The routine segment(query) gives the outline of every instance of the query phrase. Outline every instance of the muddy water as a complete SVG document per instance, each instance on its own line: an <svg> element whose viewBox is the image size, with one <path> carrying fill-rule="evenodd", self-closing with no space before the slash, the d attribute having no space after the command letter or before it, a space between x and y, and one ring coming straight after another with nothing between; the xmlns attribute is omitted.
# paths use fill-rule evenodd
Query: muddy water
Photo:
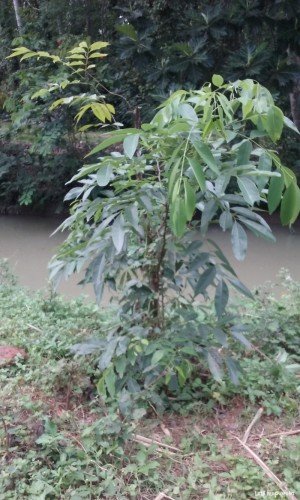
<svg viewBox="0 0 300 500"><path fill-rule="evenodd" d="M47 264L55 252L56 247L65 239L62 233L49 237L59 224L60 220L56 218L23 216L1 216L0 221L0 258L7 258L20 283L34 290L47 287ZM276 244L268 242L249 234L249 247L246 259L243 263L237 262L232 254L229 234L223 233L217 229L212 230L210 237L215 240L227 256L237 272L241 280L251 288L263 284L267 281L274 281L281 267L288 268L293 278L300 281L300 225L292 234L287 228L283 228L278 224L273 224L273 231L277 239ZM76 275L68 281L61 284L59 291L67 297L72 298L83 294L93 297L92 286L81 287L77 285L79 280Z"/></svg>

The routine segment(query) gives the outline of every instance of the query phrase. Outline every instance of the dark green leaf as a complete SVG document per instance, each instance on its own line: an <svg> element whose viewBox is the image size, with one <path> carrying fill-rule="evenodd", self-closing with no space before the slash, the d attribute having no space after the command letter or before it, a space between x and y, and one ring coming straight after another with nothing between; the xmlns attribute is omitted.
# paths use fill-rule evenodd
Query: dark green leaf
<svg viewBox="0 0 300 500"><path fill-rule="evenodd" d="M195 288L195 295L201 294L205 294L208 287L209 286L213 284L216 274L216 269L214 265L211 265L210 267L203 272Z"/></svg>
<svg viewBox="0 0 300 500"><path fill-rule="evenodd" d="M243 165L247 165L249 162L250 157L252 150L252 145L250 141L249 140L245 140L240 146L238 149L237 154L237 164L238 166Z"/></svg>
<svg viewBox="0 0 300 500"><path fill-rule="evenodd" d="M234 222L231 234L231 240L233 251L234 254L237 259L241 261L244 260L246 254L247 248L247 235L245 231L241 225L237 222Z"/></svg>
<svg viewBox="0 0 300 500"><path fill-rule="evenodd" d="M211 151L208 145L198 140L191 139L191 141L194 147L199 155L205 163L214 173L219 174L219 169L218 164Z"/></svg>
<svg viewBox="0 0 300 500"><path fill-rule="evenodd" d="M193 158L188 158L189 163L192 169L195 176L202 192L203 191L205 190L205 176L202 167L200 163L197 159Z"/></svg>
<svg viewBox="0 0 300 500"><path fill-rule="evenodd" d="M223 373L219 360L217 357L209 352L207 354L207 359L209 368L213 376L217 381L221 381L223 377Z"/></svg>
<svg viewBox="0 0 300 500"><path fill-rule="evenodd" d="M252 349L252 345L244 335L241 330L243 329L239 327L232 327L231 330L232 336L236 339L238 340L249 349Z"/></svg>
<svg viewBox="0 0 300 500"><path fill-rule="evenodd" d="M252 220L246 219L246 218L242 216L238 216L238 219L255 234L275 243L276 239L272 233L270 228L266 226Z"/></svg>
<svg viewBox="0 0 300 500"><path fill-rule="evenodd" d="M251 299L253 299L253 296L251 292L242 282L237 279L229 277L228 278L229 282L240 292L247 297Z"/></svg>
<svg viewBox="0 0 300 500"><path fill-rule="evenodd" d="M227 211L225 211L220 215L219 222L220 226L225 232L227 229L231 229L233 223L233 219L231 214Z"/></svg>
<svg viewBox="0 0 300 500"><path fill-rule="evenodd" d="M227 285L224 280L220 280L216 288L215 298L214 302L215 306L215 308L218 318L220 318L224 312L229 298L229 291Z"/></svg>
<svg viewBox="0 0 300 500"><path fill-rule="evenodd" d="M269 213L271 214L276 210L280 203L284 186L284 178L282 174L280 177L272 177L270 183L268 193L268 203Z"/></svg>
<svg viewBox="0 0 300 500"><path fill-rule="evenodd" d="M240 371L238 363L232 358L230 356L226 356L225 360L226 366L228 370L229 374L231 380L234 385L238 385L239 381L239 377Z"/></svg>
<svg viewBox="0 0 300 500"><path fill-rule="evenodd" d="M193 188L187 179L184 179L185 200L185 208L186 218L189 222L192 218L195 210L196 198L195 192Z"/></svg>

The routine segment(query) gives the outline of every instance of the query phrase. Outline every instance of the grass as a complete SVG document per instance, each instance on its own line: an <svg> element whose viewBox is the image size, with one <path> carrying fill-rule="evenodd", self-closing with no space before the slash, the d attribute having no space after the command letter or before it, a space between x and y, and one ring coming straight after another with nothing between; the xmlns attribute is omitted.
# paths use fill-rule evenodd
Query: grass
<svg viewBox="0 0 300 500"><path fill-rule="evenodd" d="M247 444L279 479L282 488L286 487L297 498L300 494L300 433L288 434L299 430L298 386L300 285L292 282L288 276L283 279L284 293L281 299L275 299L270 290L261 292L253 303L243 301L238 304L249 330L248 335L258 350L245 352L237 345L237 353L244 372L238 387L225 380L220 384L210 379L203 383L198 400L186 403L175 401L169 411L161 415L153 411L136 413L134 421L123 420L115 408L106 406L94 388L98 376L96 359L91 356L73 358L68 347L84 338L105 335L115 312L111 310L99 310L95 305L76 300L69 302L47 292L31 294L18 286L6 267L2 265L0 273L0 345L8 344L25 348L29 357L0 369L0 500L27 498L32 499L159 499L253 499L263 495L270 498L284 494L276 483L268 477L240 442L259 408L263 408L262 416L251 430Z"/></svg>

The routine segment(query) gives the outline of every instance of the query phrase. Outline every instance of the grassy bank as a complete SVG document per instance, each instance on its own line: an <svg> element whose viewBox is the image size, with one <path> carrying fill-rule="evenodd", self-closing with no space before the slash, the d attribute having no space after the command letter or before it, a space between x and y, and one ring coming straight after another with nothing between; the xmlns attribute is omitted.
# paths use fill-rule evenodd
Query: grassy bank
<svg viewBox="0 0 300 500"><path fill-rule="evenodd" d="M184 392L180 400L172 401L164 413L137 411L131 421L122 419L116 410L104 404L95 388L98 377L96 356L73 357L69 347L85 338L106 336L114 314L113 310L99 310L94 304L85 304L79 300L69 302L48 293L31 294L17 285L7 269L3 266L0 275L0 345L13 345L27 350L28 358L0 369L0 499L126 499L250 499L264 493L270 497L289 492L297 498L300 494L300 480L299 387L300 285L292 282L288 276L282 278L283 293L281 299L274 299L271 287L260 291L253 302L234 303L232 307L240 309L246 326L248 339L255 347L250 351L236 344L235 355L240 361L242 372L240 384L235 386L226 379L221 383L213 381L204 367L193 390L197 397L189 398L189 391ZM258 419L250 430L246 442L252 453L241 442L255 415ZM278 479L269 479L268 467ZM263 461L258 465L256 455Z"/></svg>

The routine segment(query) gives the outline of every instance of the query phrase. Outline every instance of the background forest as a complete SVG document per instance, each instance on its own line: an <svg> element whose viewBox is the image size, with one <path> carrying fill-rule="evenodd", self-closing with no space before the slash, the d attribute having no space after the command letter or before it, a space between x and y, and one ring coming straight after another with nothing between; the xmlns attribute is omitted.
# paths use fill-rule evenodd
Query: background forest
<svg viewBox="0 0 300 500"><path fill-rule="evenodd" d="M88 149L100 137L98 132L74 133L72 108L58 108L54 113L49 111L49 101L40 100L38 106L29 97L48 80L52 67L44 60L19 65L17 60L5 60L13 47L30 46L32 50L49 50L63 57L74 44L85 38L92 41L101 39L109 42L108 52L109 58L99 65L94 79L102 83L101 92L110 93L109 100L117 109L116 120L128 126L139 126L140 121L152 119L156 106L173 91L179 88L190 89L200 88L215 73L222 74L227 81L242 78L253 78L270 89L277 103L299 128L299 37L299 3L295 0L202 1L194 0L67 0L59 2L55 0L0 0L0 30L2 42L0 49L0 177L1 188L0 207L2 213L15 213L28 207L37 211L59 212L64 210L62 199L66 192L65 183L78 169ZM285 131L280 152L284 162L299 175L299 149L291 133ZM67 87L60 96L67 97L73 90Z"/></svg>

